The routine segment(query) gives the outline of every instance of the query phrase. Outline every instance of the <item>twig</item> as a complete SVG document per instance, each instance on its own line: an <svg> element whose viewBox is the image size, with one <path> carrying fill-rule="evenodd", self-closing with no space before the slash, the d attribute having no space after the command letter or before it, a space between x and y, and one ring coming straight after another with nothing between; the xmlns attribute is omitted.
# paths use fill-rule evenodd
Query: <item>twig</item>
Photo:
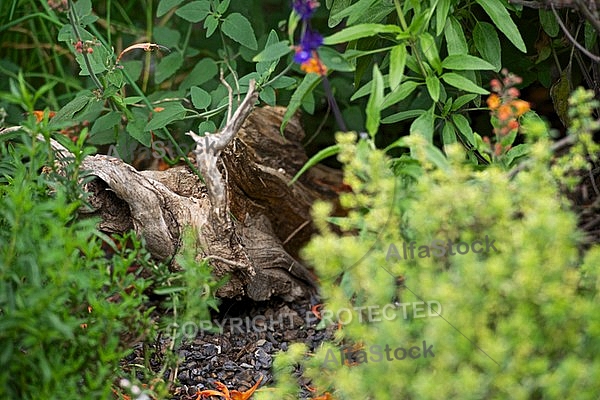
<svg viewBox="0 0 600 400"><path fill-rule="evenodd" d="M193 138L196 144L196 148L194 152L196 156L197 166L205 180L206 185L213 208L211 208L225 231L231 226L231 221L228 216L227 195L226 187L221 174L217 166L217 162L221 152L233 139L250 113L257 99L258 95L255 89L256 85L255 80L250 80L248 91L244 99L231 118L229 118L224 128L218 133L204 136L200 136L192 131L185 133ZM226 83L229 93L229 101L231 106L233 100L233 94L230 86Z"/></svg>
<svg viewBox="0 0 600 400"><path fill-rule="evenodd" d="M562 21L555 8L553 3L550 3L551 8L559 25L571 43L592 60L597 63L600 63L600 57L595 55L590 52L584 47L579 43L577 41L570 33Z"/></svg>
<svg viewBox="0 0 600 400"><path fill-rule="evenodd" d="M583 13L587 20L594 28L597 32L599 35L600 33L600 20L598 20L598 16L597 15L593 15L590 9L588 9L584 2L581 0L574 0L577 5L579 10Z"/></svg>
<svg viewBox="0 0 600 400"><path fill-rule="evenodd" d="M306 226L310 223L310 220L307 220L304 222L297 228L284 240L282 244L284 245L288 243L294 236Z"/></svg>

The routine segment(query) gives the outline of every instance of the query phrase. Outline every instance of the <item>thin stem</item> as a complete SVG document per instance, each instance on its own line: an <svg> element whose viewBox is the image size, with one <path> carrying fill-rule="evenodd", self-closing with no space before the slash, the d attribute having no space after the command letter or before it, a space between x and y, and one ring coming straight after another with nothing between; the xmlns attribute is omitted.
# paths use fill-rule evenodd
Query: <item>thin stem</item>
<svg viewBox="0 0 600 400"><path fill-rule="evenodd" d="M111 26L112 28L111 21L111 8L112 2L113 1L109 0L107 2L107 14L106 18L107 24L107 41L110 45L111 43Z"/></svg>
<svg viewBox="0 0 600 400"><path fill-rule="evenodd" d="M399 20L401 27L403 30L407 30L408 28L408 26L405 20L404 15L402 11L401 6L399 0L394 0L394 3Z"/></svg>
<svg viewBox="0 0 600 400"><path fill-rule="evenodd" d="M69 0L69 9L67 15L76 37L79 42L83 43L83 41L79 31L79 21L77 16L74 10L74 5L72 1L73 0ZM87 52L85 50L81 53L89 73L90 77L100 92L100 93L104 93L104 87L96 76L92 69Z"/></svg>
<svg viewBox="0 0 600 400"><path fill-rule="evenodd" d="M294 64L295 63L290 63L285 67L283 71L282 71L274 77L268 81L262 84L261 87L265 87L268 86L274 82L281 77L287 74L292 68Z"/></svg>
<svg viewBox="0 0 600 400"><path fill-rule="evenodd" d="M323 75L323 79L322 81L328 101L334 114L337 123L339 127L342 131L347 132L348 130L337 103L333 95L332 88L328 79L326 75Z"/></svg>
<svg viewBox="0 0 600 400"><path fill-rule="evenodd" d="M152 8L152 0L146 0L146 37L149 42L153 41L152 40L153 23ZM146 52L145 57L145 64L144 71L142 79L142 89L145 93L147 91L150 75L150 71L152 59L152 56L150 52Z"/></svg>
<svg viewBox="0 0 600 400"><path fill-rule="evenodd" d="M595 55L590 52L577 41L570 33L560 18L555 8L553 3L550 3L552 10L559 25L563 31L565 35L574 46L593 61L600 64L600 57Z"/></svg>

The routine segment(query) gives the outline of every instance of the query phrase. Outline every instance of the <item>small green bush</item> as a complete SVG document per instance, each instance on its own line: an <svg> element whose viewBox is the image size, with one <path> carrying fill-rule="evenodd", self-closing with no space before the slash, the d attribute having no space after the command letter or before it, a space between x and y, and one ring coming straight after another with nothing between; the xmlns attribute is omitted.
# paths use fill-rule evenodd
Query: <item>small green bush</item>
<svg viewBox="0 0 600 400"><path fill-rule="evenodd" d="M96 220L76 219L78 208L83 205L81 192L69 192L66 180L77 182L77 164L73 163L62 177L55 172L40 173L42 166L52 166L54 162L48 144L30 140L38 131L22 135L22 143L1 141L0 180L0 311L0 399L47 399L109 398L114 381L119 375L119 362L131 351L122 340L124 336L141 337L149 331L147 311L142 307L147 298L143 293L150 282L126 271L131 267L148 259L139 248L131 250L124 248L109 259L102 248L102 241L95 227Z"/></svg>
<svg viewBox="0 0 600 400"><path fill-rule="evenodd" d="M275 371L280 389L276 397L264 392L260 398L296 398L297 392L287 374L297 362L320 393L330 392L335 399L377 399L384 398L421 399L457 398L464 399L501 398L525 399L596 398L600 388L600 317L596 311L599 286L600 246L584 252L576 218L559 189L560 184L549 167L551 143L546 138L530 139L531 152L527 166L511 178L499 164L480 171L466 161L465 152L460 146L449 146L447 160L418 134L405 138L420 166L408 163L396 167L399 176L392 176L387 158L364 139L356 141L356 134L339 134L338 141L346 181L354 191L341 196L342 204L352 210L344 220L329 218L330 205L317 204L313 216L322 233L311 241L304 253L321 278L325 307L336 315L342 310L353 310L351 323L346 311L335 341L325 345L309 357L300 345L277 359ZM418 246L438 240L469 243L487 238L494 241L495 251L404 259L402 244L414 241ZM424 340L435 356L387 360L370 352L372 346L406 347L421 346ZM368 319L363 308L361 323L357 307L382 306L395 302L408 303L407 317ZM414 302L436 300L442 305L441 317L414 318ZM354 363L340 361L340 351L353 347ZM338 237L328 225L333 221L346 233ZM401 257L395 257L390 245L394 243ZM541 131L539 126L529 125L528 132ZM360 358L360 349L366 352L367 359ZM397 285L400 275L405 286Z"/></svg>

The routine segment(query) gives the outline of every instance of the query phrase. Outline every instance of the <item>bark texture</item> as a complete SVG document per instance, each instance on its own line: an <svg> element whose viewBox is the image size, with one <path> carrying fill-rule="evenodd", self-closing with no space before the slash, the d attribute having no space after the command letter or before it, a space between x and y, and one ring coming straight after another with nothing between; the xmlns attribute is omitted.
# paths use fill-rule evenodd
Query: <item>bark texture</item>
<svg viewBox="0 0 600 400"><path fill-rule="evenodd" d="M259 302L275 296L290 300L305 296L316 290L314 275L298 260L298 251L314 231L310 217L310 207L316 199L336 199L336 189L341 183L341 174L323 167L312 169L298 182L290 186L289 182L307 159L301 143L304 134L298 120L292 118L283 136L278 132L285 109L266 107L252 110L257 95L251 91L226 126L220 133L204 136L188 133L196 142L195 165L201 173L205 183L185 165L162 171L138 171L118 158L102 155L86 157L82 167L96 178L85 185L90 195L91 209L86 210L89 215L101 217L100 229L109 233L121 233L133 228L145 240L147 248L156 259L170 262L173 269L178 269L174 256L181 250L183 230L187 227L195 228L199 259L209 258L217 276L229 275L229 281L217 294L223 297L233 298L248 297Z"/></svg>

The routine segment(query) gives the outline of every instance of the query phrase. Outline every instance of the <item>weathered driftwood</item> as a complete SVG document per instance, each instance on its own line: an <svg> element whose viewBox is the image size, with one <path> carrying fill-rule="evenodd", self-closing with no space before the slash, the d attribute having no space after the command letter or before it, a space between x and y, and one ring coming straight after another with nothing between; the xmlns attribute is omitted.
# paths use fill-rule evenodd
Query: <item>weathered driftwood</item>
<svg viewBox="0 0 600 400"><path fill-rule="evenodd" d="M197 145L195 152L197 166L204 178L206 185L185 165L162 171L138 171L118 158L102 155L88 156L81 167L95 178L84 187L90 193L88 214L100 217L99 228L104 231L121 233L133 228L144 240L148 249L156 259L167 261L176 269L175 255L181 250L183 229L192 226L197 234L198 259L209 258L217 276L229 275L230 279L218 292L219 296L232 298L246 296L254 300L266 300L275 295L289 300L304 296L316 289L313 274L297 259L297 252L313 232L310 216L310 205L318 198L335 198L333 186L341 181L340 176L324 169L315 169L292 186L288 186L289 181L307 159L300 142L304 135L297 119L291 119L284 136L278 132L284 109L265 107L251 112L257 98L252 84L249 93L227 125L220 133L202 137L190 132ZM54 143L56 152L64 152L60 145Z"/></svg>

